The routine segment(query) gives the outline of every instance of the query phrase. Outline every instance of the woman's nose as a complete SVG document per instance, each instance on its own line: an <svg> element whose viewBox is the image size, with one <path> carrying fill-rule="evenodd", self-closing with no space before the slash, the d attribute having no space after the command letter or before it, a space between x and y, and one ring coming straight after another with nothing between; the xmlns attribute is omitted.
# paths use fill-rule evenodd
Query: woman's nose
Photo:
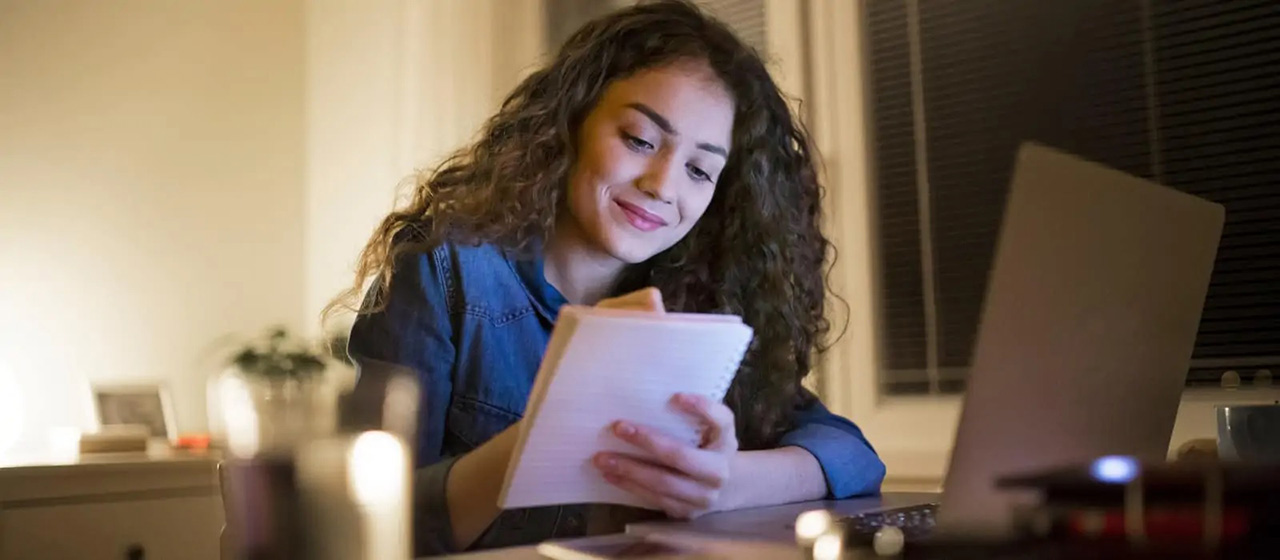
<svg viewBox="0 0 1280 560"><path fill-rule="evenodd" d="M668 204L674 203L676 194L676 178L673 173L674 166L670 163L668 158L655 158L656 160L639 179L638 186L639 190L655 200Z"/></svg>

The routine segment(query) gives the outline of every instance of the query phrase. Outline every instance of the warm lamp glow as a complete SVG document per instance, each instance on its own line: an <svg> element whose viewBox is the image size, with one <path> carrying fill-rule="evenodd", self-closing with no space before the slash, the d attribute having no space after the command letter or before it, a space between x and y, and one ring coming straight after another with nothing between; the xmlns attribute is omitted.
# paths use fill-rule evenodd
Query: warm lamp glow
<svg viewBox="0 0 1280 560"><path fill-rule="evenodd" d="M0 366L0 455L4 454L16 444L22 433L25 419L24 400L13 373L1 363Z"/></svg>
<svg viewBox="0 0 1280 560"><path fill-rule="evenodd" d="M81 431L73 427L62 426L50 428L48 433L49 443L49 459L58 462L72 462L79 456L79 450Z"/></svg>
<svg viewBox="0 0 1280 560"><path fill-rule="evenodd" d="M215 412L221 415L223 425L226 431L226 442L231 454L242 457L251 457L257 453L260 446L258 417L250 389L245 381L234 375L227 375L218 380L215 390L218 392L218 403L220 410Z"/></svg>

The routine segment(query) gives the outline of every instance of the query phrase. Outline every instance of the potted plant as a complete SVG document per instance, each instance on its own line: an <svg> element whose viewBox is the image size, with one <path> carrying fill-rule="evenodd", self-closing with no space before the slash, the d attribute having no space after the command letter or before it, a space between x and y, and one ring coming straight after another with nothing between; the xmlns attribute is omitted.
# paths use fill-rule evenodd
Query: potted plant
<svg viewBox="0 0 1280 560"><path fill-rule="evenodd" d="M336 420L336 395L328 374L334 363L325 349L304 339L293 337L284 327L273 327L259 337L247 341L230 353L223 370L215 379L210 389L210 415L222 429L221 438L232 455L247 456L291 451L296 445L309 438L331 432Z"/></svg>
<svg viewBox="0 0 1280 560"><path fill-rule="evenodd" d="M261 379L287 383L292 381L301 383L310 380L324 372L325 362L320 352L310 350L305 344L292 340L284 328L277 327L270 330L265 338L265 343L255 344L251 343L241 348L231 359L231 364L245 374Z"/></svg>

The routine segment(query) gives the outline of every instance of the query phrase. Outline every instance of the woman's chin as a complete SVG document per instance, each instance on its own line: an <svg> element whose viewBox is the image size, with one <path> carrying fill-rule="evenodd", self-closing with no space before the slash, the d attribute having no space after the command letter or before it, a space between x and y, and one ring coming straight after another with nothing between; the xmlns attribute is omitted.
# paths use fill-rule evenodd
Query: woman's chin
<svg viewBox="0 0 1280 560"><path fill-rule="evenodd" d="M632 265L642 263L652 257L656 253L646 250L642 250L635 248L616 247L609 250L610 255L627 265Z"/></svg>
<svg viewBox="0 0 1280 560"><path fill-rule="evenodd" d="M667 241L672 233L670 225L649 229L633 224L615 204L610 210L602 214L593 232L598 245L614 258L628 265L641 263L648 260L669 247Z"/></svg>
<svg viewBox="0 0 1280 560"><path fill-rule="evenodd" d="M614 234L603 245L607 252L614 258L628 265L641 263L650 259L659 252L658 248L651 243L645 243L640 240L628 238L632 236Z"/></svg>

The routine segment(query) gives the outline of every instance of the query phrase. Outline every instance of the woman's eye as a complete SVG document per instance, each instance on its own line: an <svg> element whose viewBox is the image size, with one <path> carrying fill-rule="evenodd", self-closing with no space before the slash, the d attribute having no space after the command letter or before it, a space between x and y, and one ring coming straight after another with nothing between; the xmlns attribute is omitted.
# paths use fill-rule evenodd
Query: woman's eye
<svg viewBox="0 0 1280 560"><path fill-rule="evenodd" d="M688 168L690 174L696 181L712 182L712 177L707 173L701 169L693 165L689 165Z"/></svg>
<svg viewBox="0 0 1280 560"><path fill-rule="evenodd" d="M625 143L632 149L638 151L646 151L651 150L655 147L650 143L636 136L624 132L622 135Z"/></svg>

